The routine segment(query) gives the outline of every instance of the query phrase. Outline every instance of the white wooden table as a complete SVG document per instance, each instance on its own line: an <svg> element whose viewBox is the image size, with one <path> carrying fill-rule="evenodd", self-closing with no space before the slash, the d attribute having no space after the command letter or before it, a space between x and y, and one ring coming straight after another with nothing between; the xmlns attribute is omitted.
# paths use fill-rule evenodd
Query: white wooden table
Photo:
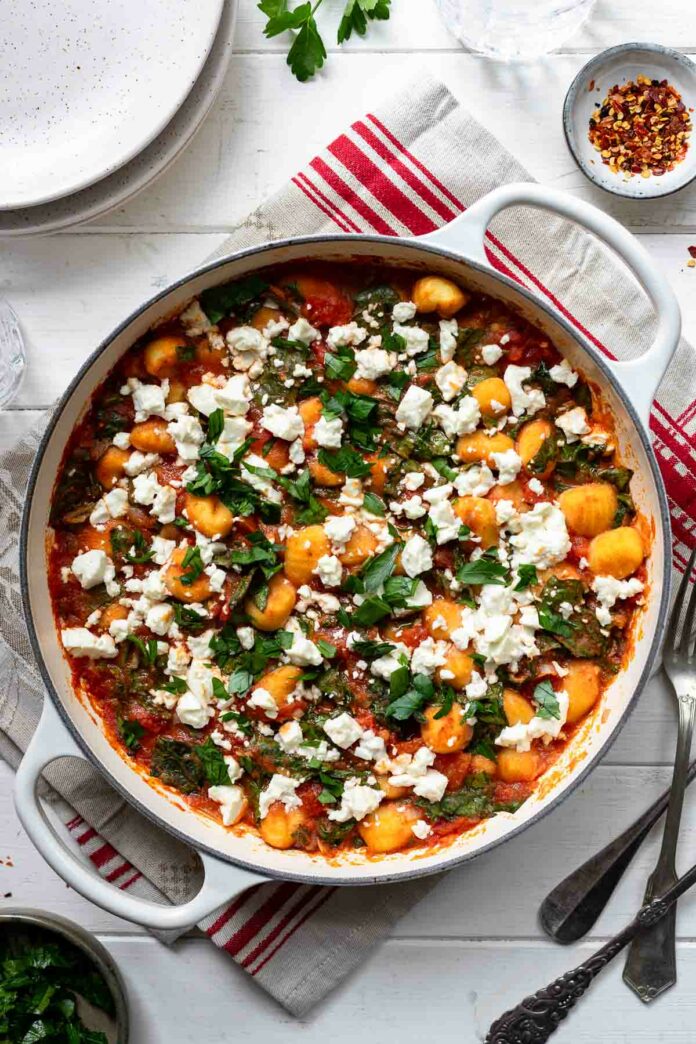
<svg viewBox="0 0 696 1044"><path fill-rule="evenodd" d="M679 294L687 337L696 338L696 270L687 268L688 245L696 242L696 185L664 201L636 204L609 197L586 182L565 150L560 117L563 96L571 78L592 53L621 41L649 39L696 53L696 14L692 0L670 0L656 8L652 0L598 0L592 20L557 54L528 66L500 66L462 51L439 22L432 0L394 0L393 19L329 58L325 74L309 85L296 84L285 67L285 42L265 41L253 0L242 0L234 54L224 90L195 143L167 174L128 205L95 224L47 239L0 243L0 287L21 318L28 340L29 368L20 394L10 411L0 415L0 447L37 419L39 411L60 393L85 355L135 304L203 260L243 216L404 75L423 67L442 78L539 180L596 202L638 233ZM675 734L673 710L664 683L654 679L610 754L576 795L521 838L451 875L396 927L393 937L302 1024L284 1013L206 939L188 938L169 951L142 931L103 913L72 892L46 867L20 828L11 801L12 772L0 763L0 898L65 914L98 933L119 962L131 989L135 1044L173 1044L211 1042L347 1041L366 1031L375 1040L388 1034L413 1044L434 1031L465 1044L482 1039L494 1016L589 954L634 912L656 854L657 834L644 846L591 939L566 951L547 941L536 924L537 905L552 885L627 824L668 783ZM696 1037L696 898L686 897L679 910L679 986L647 1009L620 983L621 962L607 972L556 1038L578 1044L688 1044ZM680 861L683 868L696 858L696 809L686 810ZM328 20L336 20L343 0L326 0Z"/></svg>

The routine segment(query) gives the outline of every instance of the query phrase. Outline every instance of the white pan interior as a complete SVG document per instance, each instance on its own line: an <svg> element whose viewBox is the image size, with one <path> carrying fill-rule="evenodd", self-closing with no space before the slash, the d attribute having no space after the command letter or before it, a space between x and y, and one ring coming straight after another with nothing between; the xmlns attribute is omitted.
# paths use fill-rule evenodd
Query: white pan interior
<svg viewBox="0 0 696 1044"><path fill-rule="evenodd" d="M522 828L548 808L573 786L608 746L623 721L638 685L645 681L654 655L654 640L666 612L665 531L654 467L622 398L607 379L606 372L560 321L498 276L411 242L349 238L276 245L230 260L212 270L203 271L146 306L99 349L69 391L45 445L27 512L23 558L26 604L44 676L67 723L113 784L146 814L190 843L236 862L280 877L356 884L433 872L477 853ZM239 835L191 811L179 795L151 787L107 741L92 710L75 695L53 619L47 581L45 534L52 490L66 441L97 387L118 359L156 321L205 289L267 266L309 257L315 260L380 259L383 264L406 265L448 275L463 285L506 301L546 331L569 360L590 379L600 384L617 420L618 438L622 458L636 473L632 489L637 506L651 522L654 533L645 610L640 617L632 660L607 691L600 709L585 724L529 800L515 814L500 814L438 851L398 853L367 861L357 853L347 853L329 862L300 851L275 851L250 833Z"/></svg>

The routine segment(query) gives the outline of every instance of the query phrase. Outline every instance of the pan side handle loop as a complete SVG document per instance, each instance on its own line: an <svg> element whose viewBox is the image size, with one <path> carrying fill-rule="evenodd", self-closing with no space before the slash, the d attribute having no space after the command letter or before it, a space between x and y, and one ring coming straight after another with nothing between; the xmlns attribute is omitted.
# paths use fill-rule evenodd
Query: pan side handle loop
<svg viewBox="0 0 696 1044"><path fill-rule="evenodd" d="M501 186L480 199L453 221L420 240L465 256L491 269L485 250L485 236L493 218L508 207L523 205L547 210L572 221L596 235L602 243L610 246L625 263L649 298L656 312L657 328L653 343L641 357L627 361L605 360L625 390L644 426L648 428L650 408L663 375L678 345L681 328L681 314L675 294L654 261L637 239L618 222L596 207L570 195L535 184L522 182Z"/></svg>
<svg viewBox="0 0 696 1044"><path fill-rule="evenodd" d="M127 893L106 881L70 851L56 833L46 817L36 791L38 780L45 767L58 758L68 756L83 757L83 753L58 714L49 697L45 696L41 720L17 771L14 794L16 807L22 825L44 859L68 884L83 896L114 915L150 928L162 930L185 929L197 923L216 909L253 885L265 882L264 878L199 851L204 871L204 881L198 894L185 904L174 906L163 905Z"/></svg>

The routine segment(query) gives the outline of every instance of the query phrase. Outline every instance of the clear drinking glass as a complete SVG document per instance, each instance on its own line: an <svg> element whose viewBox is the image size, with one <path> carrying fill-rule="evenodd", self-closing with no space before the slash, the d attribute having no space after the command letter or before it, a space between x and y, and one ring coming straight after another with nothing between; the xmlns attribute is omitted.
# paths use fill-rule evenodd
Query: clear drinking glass
<svg viewBox="0 0 696 1044"><path fill-rule="evenodd" d="M540 56L558 47L577 30L589 14L595 0L436 0L441 16L450 30L467 47L492 57L508 60L523 60Z"/></svg>
<svg viewBox="0 0 696 1044"><path fill-rule="evenodd" d="M17 317L14 311L6 300L0 298L0 407L7 405L15 396L19 388L25 368L26 359L23 338Z"/></svg>

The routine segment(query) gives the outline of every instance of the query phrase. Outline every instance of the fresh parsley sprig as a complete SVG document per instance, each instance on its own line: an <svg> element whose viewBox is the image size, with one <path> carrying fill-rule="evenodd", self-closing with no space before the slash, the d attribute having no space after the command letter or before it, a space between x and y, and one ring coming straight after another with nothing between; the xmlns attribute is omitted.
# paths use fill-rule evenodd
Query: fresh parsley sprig
<svg viewBox="0 0 696 1044"><path fill-rule="evenodd" d="M294 31L296 35L287 57L287 63L298 80L304 82L313 77L316 72L322 68L327 57L327 52L314 16L324 0L301 3L292 10L288 9L288 0L260 0L257 7L268 19L263 33L270 39L288 30ZM350 38L353 32L364 37L370 20L387 20L390 15L391 0L347 0L337 32L337 43L341 44Z"/></svg>

